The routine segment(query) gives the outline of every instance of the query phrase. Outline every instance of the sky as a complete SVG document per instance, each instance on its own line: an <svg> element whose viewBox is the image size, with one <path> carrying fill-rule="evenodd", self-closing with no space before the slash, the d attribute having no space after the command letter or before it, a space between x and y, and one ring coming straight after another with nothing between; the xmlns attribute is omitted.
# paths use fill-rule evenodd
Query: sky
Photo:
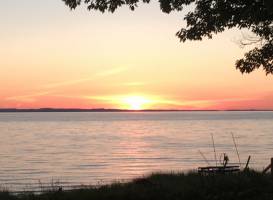
<svg viewBox="0 0 273 200"><path fill-rule="evenodd" d="M126 7L117 10L114 14L89 11L83 6L72 11L60 0L10 0L1 2L0 13L0 22L1 26L0 35L0 108L109 108L132 109L217 109L221 110L232 109L273 109L273 75L266 75L262 69L249 74L242 75L235 67L235 61L243 56L250 49L240 47L239 42L243 35L250 34L245 30L228 30L208 40L181 43L174 33L187 24L183 19L186 11L167 14L162 13L157 2L151 4L141 5L133 12Z"/></svg>

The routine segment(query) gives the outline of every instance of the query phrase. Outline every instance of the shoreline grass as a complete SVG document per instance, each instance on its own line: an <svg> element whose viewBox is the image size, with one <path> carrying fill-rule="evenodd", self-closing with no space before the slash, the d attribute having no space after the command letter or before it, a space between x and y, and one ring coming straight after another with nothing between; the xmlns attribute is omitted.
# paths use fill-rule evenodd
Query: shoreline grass
<svg viewBox="0 0 273 200"><path fill-rule="evenodd" d="M29 192L22 193L15 195L7 191L0 192L0 199L3 200L91 200L152 200L177 200L181 199L190 200L238 200L273 200L273 180L270 175L255 171L249 171L247 172L241 172L234 174L221 174L205 176L195 172L183 173L156 173L146 177L138 178L126 183L120 183L118 182L110 184L87 188L82 188L65 191L59 189L55 189L51 191L44 191L40 194L36 194Z"/></svg>

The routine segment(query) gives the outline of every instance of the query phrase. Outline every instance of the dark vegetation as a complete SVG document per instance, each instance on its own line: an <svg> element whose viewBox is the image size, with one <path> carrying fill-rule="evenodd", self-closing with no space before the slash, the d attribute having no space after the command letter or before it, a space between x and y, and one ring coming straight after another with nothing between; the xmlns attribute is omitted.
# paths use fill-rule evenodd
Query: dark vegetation
<svg viewBox="0 0 273 200"><path fill-rule="evenodd" d="M23 193L19 195L13 195L8 192L4 192L0 193L0 199L3 200L92 200L172 200L176 200L180 199L191 200L273 200L273 178L269 175L265 175L259 172L251 171L234 174L222 175L220 174L216 175L202 176L196 173L186 173L154 174L146 178L142 178L136 179L128 183L114 183L110 185L63 191L57 189L39 194L27 193Z"/></svg>
<svg viewBox="0 0 273 200"><path fill-rule="evenodd" d="M256 47L245 54L244 58L237 60L236 67L238 69L243 73L249 73L261 67L265 70L266 74L273 74L273 0L190 0L158 0L160 7L163 12L168 13L175 11L181 11L186 6L192 5L192 10L187 13L184 19L187 23L187 26L179 30L176 34L180 41L184 42L188 40L201 40L206 37L208 38L212 38L213 34L217 34L231 28L248 29L252 32L254 36L248 36L242 39L241 45L255 45ZM85 4L89 10L98 10L102 12L108 11L113 12L118 8L122 6L128 6L132 11L136 8L140 2L149 4L150 0L62 0L72 9L74 9L81 4Z"/></svg>

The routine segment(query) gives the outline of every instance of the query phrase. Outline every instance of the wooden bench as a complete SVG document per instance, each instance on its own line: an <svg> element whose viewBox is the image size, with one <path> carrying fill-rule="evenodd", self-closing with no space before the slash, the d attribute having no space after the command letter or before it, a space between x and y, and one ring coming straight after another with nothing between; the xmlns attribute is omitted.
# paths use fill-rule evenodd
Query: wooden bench
<svg viewBox="0 0 273 200"><path fill-rule="evenodd" d="M232 173L240 171L240 167L237 165L230 165L228 166L215 166L199 167L198 169L198 173L205 174L219 174Z"/></svg>

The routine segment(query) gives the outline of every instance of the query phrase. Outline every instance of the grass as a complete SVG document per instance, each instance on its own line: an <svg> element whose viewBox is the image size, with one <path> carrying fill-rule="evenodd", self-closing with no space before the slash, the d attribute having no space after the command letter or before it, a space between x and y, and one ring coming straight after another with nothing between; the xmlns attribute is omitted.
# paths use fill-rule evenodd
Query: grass
<svg viewBox="0 0 273 200"><path fill-rule="evenodd" d="M25 193L18 195L13 195L7 191L0 192L0 199L3 200L239 200L273 200L273 178L269 175L264 175L259 172L250 171L248 172L242 172L235 174L202 176L194 172L186 173L167 173L153 174L147 177L133 180L127 183L115 183L102 186L78 189L67 191L52 190L41 194Z"/></svg>

